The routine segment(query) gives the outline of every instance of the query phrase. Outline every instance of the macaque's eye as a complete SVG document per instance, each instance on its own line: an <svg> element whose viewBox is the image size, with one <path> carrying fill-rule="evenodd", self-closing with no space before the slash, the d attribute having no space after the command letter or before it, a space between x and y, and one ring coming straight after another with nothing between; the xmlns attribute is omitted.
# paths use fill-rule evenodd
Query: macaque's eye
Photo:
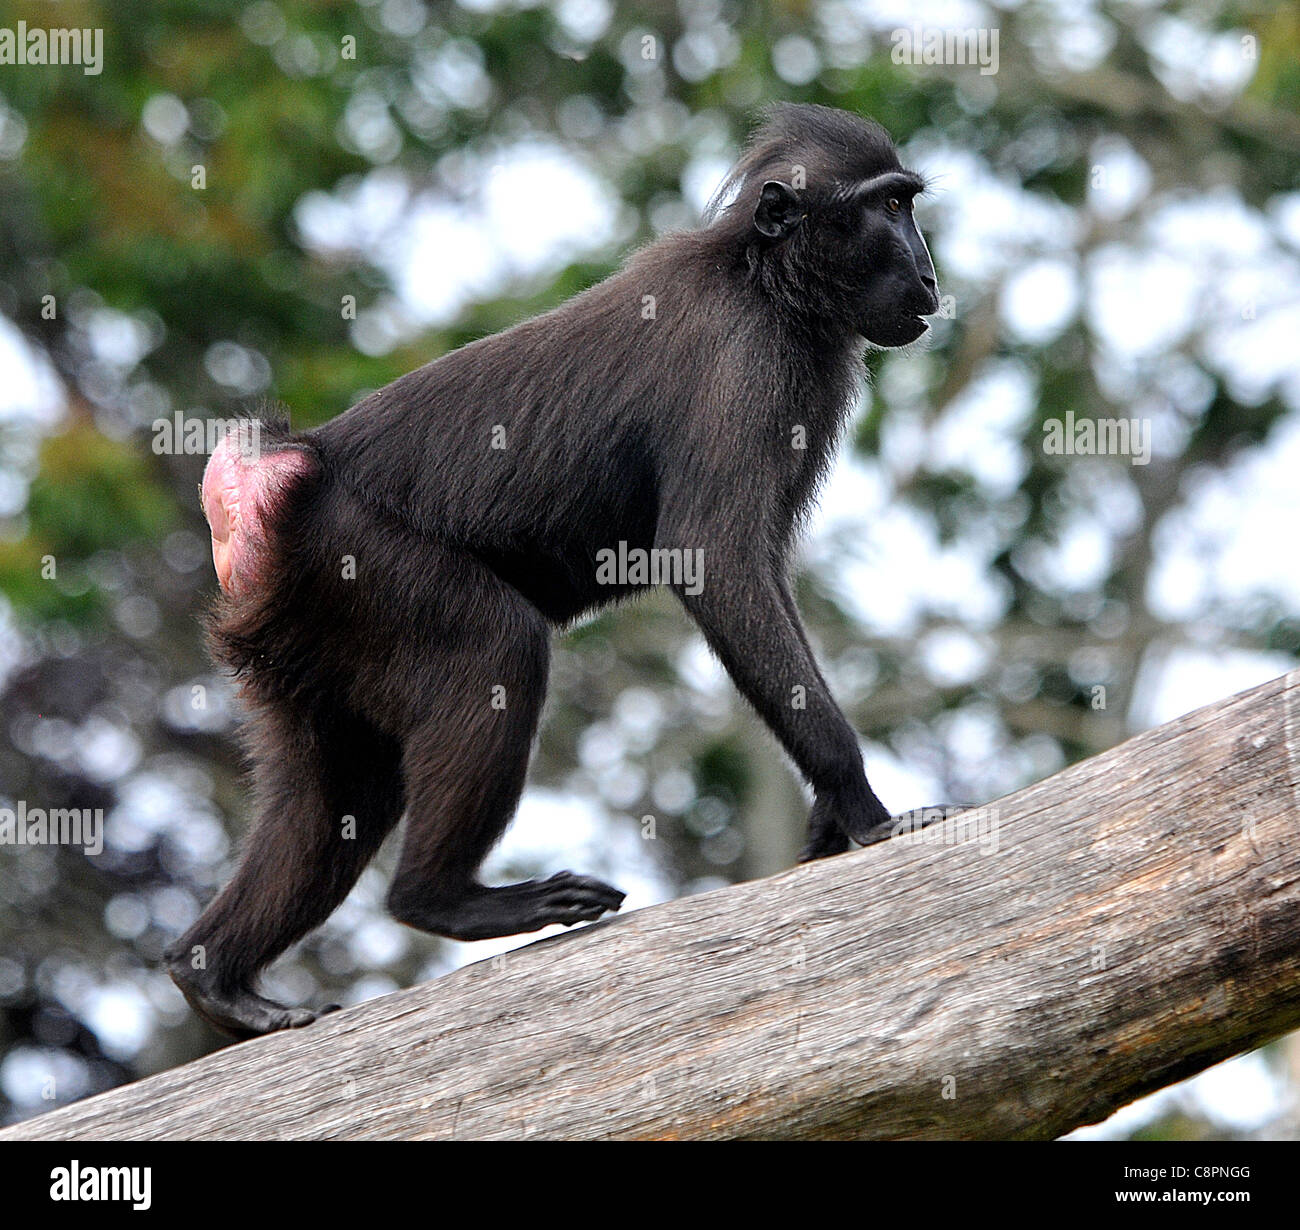
<svg viewBox="0 0 1300 1230"><path fill-rule="evenodd" d="M886 209L890 214L897 215L901 213L901 206L900 201L896 198L890 198L886 203Z"/></svg>

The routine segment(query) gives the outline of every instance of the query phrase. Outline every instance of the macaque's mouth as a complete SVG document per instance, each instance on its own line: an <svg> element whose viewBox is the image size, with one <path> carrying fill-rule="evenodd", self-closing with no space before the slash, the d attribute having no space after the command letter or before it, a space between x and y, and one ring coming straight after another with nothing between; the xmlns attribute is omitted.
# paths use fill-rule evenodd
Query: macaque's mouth
<svg viewBox="0 0 1300 1230"><path fill-rule="evenodd" d="M930 330L929 322L917 313L899 313L887 319L877 319L859 330L861 334L871 344L886 348L894 348L907 345L917 340Z"/></svg>

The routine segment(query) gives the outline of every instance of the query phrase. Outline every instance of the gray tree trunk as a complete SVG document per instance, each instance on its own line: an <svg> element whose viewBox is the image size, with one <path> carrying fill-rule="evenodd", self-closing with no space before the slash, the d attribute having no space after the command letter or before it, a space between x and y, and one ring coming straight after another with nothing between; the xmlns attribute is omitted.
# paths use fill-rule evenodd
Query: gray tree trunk
<svg viewBox="0 0 1300 1230"><path fill-rule="evenodd" d="M980 813L830 860L567 933L331 1016L305 1030L255 1040L2 1131L0 1138L911 1138L1050 1138L1099 1119L1133 1099L1300 1025L1300 671L1160 727L1007 798Z"/></svg>

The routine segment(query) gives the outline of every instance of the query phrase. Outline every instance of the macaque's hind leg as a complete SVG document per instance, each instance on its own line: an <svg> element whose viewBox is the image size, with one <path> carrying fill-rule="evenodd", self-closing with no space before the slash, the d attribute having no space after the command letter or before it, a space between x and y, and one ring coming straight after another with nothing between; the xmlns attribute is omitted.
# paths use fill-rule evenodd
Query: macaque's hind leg
<svg viewBox="0 0 1300 1230"><path fill-rule="evenodd" d="M254 751L258 814L234 877L191 928L166 953L168 971L195 1011L220 1031L240 1038L311 1023L321 1012L305 1008L291 1008L259 995L254 986L259 972L287 948L325 920L347 894L402 812L399 745L362 723L322 711L308 719L277 705L262 711L247 740Z"/></svg>
<svg viewBox="0 0 1300 1230"><path fill-rule="evenodd" d="M196 1014L218 1031L239 1040L288 1028L297 1028L311 1023L326 1012L338 1008L335 1004L319 1011L306 1008L292 1008L247 989L219 992L203 986L199 980L187 972L177 973L175 965L171 966L171 976Z"/></svg>
<svg viewBox="0 0 1300 1230"><path fill-rule="evenodd" d="M552 925L573 925L619 909L626 894L597 879L564 870L546 879L496 887L472 884L441 897L431 894L417 903L404 903L397 917L411 926L457 940L470 941L523 934Z"/></svg>
<svg viewBox="0 0 1300 1230"><path fill-rule="evenodd" d="M550 629L536 610L492 576L474 571L457 579L462 633L455 644L442 644L436 686L425 688L422 700L437 696L435 708L407 738L403 759L408 796L407 834L389 897L389 909L400 922L457 940L475 940L521 934L555 924L571 925L619 909L625 894L596 879L563 871L547 879L499 887L484 886L477 878L480 864L508 825L522 792L533 737L546 689Z"/></svg>

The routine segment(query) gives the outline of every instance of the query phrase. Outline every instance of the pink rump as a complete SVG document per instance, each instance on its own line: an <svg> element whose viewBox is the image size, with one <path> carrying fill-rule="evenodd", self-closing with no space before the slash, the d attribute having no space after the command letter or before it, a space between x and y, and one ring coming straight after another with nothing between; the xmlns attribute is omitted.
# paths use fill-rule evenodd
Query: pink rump
<svg viewBox="0 0 1300 1230"><path fill-rule="evenodd" d="M211 530L214 565L221 588L234 597L246 592L260 581L267 536L267 525L277 496L298 476L307 472L313 464L307 455L294 449L261 456L243 456L239 446L240 434L232 430L215 449L204 471L201 493L203 510Z"/></svg>

